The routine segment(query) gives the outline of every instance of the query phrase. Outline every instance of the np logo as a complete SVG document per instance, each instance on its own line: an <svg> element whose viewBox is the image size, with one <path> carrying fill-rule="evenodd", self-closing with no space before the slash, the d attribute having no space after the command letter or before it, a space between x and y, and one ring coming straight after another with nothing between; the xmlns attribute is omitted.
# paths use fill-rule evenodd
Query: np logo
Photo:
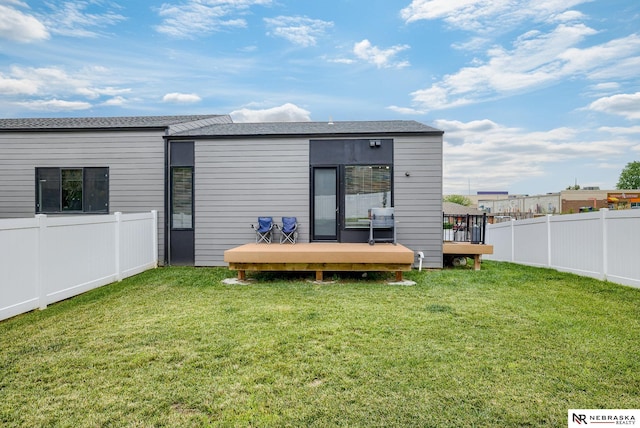
<svg viewBox="0 0 640 428"><path fill-rule="evenodd" d="M577 414L573 413L573 423L582 424L587 424L587 416L583 414Z"/></svg>

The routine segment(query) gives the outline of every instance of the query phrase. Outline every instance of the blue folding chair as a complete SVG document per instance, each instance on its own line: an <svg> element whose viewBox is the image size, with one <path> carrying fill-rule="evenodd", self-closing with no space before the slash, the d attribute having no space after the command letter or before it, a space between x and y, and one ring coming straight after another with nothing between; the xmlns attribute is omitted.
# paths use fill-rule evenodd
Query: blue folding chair
<svg viewBox="0 0 640 428"><path fill-rule="evenodd" d="M294 244L296 243L297 238L298 234L297 229L298 225L296 217L282 217L282 226L275 225L280 229L280 244L288 242Z"/></svg>
<svg viewBox="0 0 640 428"><path fill-rule="evenodd" d="M258 217L258 225L257 227L252 224L251 228L255 230L256 234L256 243L264 242L270 245L272 238L272 231L274 226L273 222L272 217Z"/></svg>

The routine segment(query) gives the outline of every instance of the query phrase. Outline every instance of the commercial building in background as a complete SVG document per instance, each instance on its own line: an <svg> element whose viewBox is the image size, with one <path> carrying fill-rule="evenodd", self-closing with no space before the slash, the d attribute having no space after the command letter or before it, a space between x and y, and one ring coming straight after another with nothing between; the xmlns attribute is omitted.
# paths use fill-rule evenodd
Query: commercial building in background
<svg viewBox="0 0 640 428"><path fill-rule="evenodd" d="M478 209L495 215L504 214L518 215L519 217L552 214L565 214L597 210L604 208L615 210L640 208L640 190L603 190L588 187L580 190L564 190L560 192L541 195L509 195L503 198L487 199L482 198L478 200Z"/></svg>

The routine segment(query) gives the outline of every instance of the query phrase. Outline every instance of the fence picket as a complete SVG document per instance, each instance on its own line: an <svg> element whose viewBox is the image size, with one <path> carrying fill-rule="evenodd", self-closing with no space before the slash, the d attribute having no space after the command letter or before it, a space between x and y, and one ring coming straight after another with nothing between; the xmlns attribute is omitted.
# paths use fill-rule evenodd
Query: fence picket
<svg viewBox="0 0 640 428"><path fill-rule="evenodd" d="M640 256L640 210L613 211L602 208L599 212L593 212L565 215L550 215L543 218L512 221L488 225L486 243L494 246L494 254L482 256L489 260L506 261L535 266L543 266L618 283L634 287L640 288L640 266L637 262ZM542 224L546 233L540 233ZM547 251L540 255L539 251Z"/></svg>
<svg viewBox="0 0 640 428"><path fill-rule="evenodd" d="M140 214L117 214L104 216L54 217L39 214L30 219L0 219L0 271L4 273L0 285L0 321L34 309L44 309L49 304L127 277L158 266L157 211Z"/></svg>

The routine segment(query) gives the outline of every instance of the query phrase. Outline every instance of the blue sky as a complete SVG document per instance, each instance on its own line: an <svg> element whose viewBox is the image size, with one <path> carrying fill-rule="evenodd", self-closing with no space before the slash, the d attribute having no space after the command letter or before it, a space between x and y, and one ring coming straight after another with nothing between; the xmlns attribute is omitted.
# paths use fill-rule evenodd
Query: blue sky
<svg viewBox="0 0 640 428"><path fill-rule="evenodd" d="M40 1L0 0L0 106L2 117L117 116L183 114L230 114L236 122L276 121L413 120L444 130L444 193L464 193L497 190L518 194L536 194L559 191L573 184L613 189L625 164L640 159L640 0L194 0L132 1L128 0Z"/></svg>

